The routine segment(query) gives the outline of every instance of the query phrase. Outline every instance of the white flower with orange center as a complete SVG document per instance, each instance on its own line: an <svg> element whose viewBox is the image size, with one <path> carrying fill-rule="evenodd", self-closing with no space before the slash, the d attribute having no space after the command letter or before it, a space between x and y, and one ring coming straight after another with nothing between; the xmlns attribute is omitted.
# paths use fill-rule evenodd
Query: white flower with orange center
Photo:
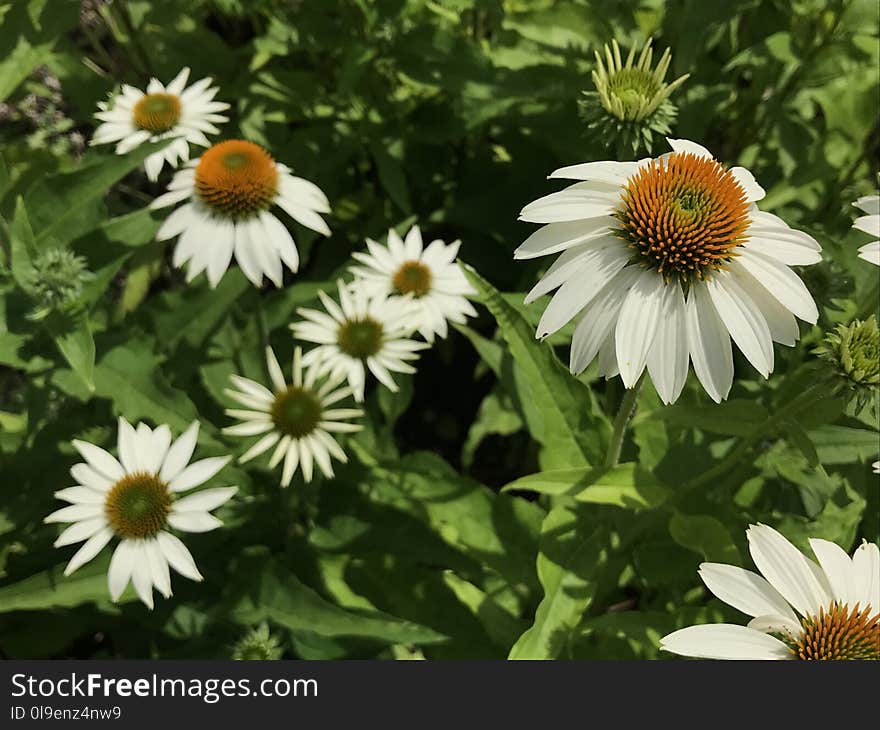
<svg viewBox="0 0 880 730"><path fill-rule="evenodd" d="M693 626L673 632L660 640L661 649L680 655L709 659L830 660L863 659L880 660L880 552L876 544L862 542L851 558L837 544L821 539L810 539L810 545L818 561L818 565L772 528L761 524L748 528L747 535L751 556L762 575L731 565L704 562L700 567L700 577L711 592L721 600L752 618L747 626L732 624L710 624Z"/></svg>
<svg viewBox="0 0 880 730"><path fill-rule="evenodd" d="M275 204L300 224L324 235L330 235L330 230L319 214L330 212L328 199L316 185L292 174L289 168L275 161L265 149L251 142L240 140L228 140L216 144L174 176L166 193L156 199L149 207L156 209L187 201L171 213L157 233L158 241L179 237L173 256L173 265L180 267L187 263L187 282L205 271L211 288L216 286L229 266L233 255L247 278L256 286L261 286L265 275L277 288L283 285L283 265L295 273L299 265L299 254L293 239L284 224L270 211Z"/></svg>
<svg viewBox="0 0 880 730"><path fill-rule="evenodd" d="M86 442L73 441L73 445L86 461L73 466L70 472L77 485L55 492L56 497L71 504L45 517L45 523L71 523L55 541L56 548L83 542L63 572L69 575L96 556L115 536L119 541L113 553L108 572L109 591L113 600L117 602L130 580L140 598L149 608L153 607L153 586L166 598L171 596L170 567L185 577L200 582L202 578L188 549L170 530L197 533L211 531L223 523L210 513L235 495L237 487L203 489L183 497L179 495L207 482L228 463L230 457L211 457L189 464L197 441L199 422L194 422L173 444L170 428L165 424L153 429L140 422L136 428L120 417L118 429L118 459L102 448Z"/></svg>
<svg viewBox="0 0 880 730"><path fill-rule="evenodd" d="M297 311L305 320L289 325L295 337L318 345L303 356L303 365L309 367L315 366L318 375L328 374L331 380L347 380L359 402L364 400L367 369L393 393L399 390L392 373L415 373L415 368L408 363L418 359L418 350L426 349L429 345L408 338L414 329L411 313L403 310L388 298L371 296L358 280L348 286L338 281L339 304L320 290L318 294L326 311L300 307Z"/></svg>
<svg viewBox="0 0 880 730"><path fill-rule="evenodd" d="M880 266L880 196L874 195L861 197L852 204L861 210L866 214L856 219L852 227L870 235L875 239L859 248L859 257L875 265Z"/></svg>
<svg viewBox="0 0 880 730"><path fill-rule="evenodd" d="M583 181L526 205L520 219L544 224L515 251L515 258L524 259L562 252L525 299L527 304L556 289L539 323L536 336L547 337L580 314L571 346L570 370L580 374L598 355L600 373L610 378L618 372L627 388L635 386L646 367L663 402L672 403L678 398L687 377L689 359L706 392L718 403L727 397L734 377L731 338L760 374L767 378L774 367L773 341L792 346L800 335L796 317L814 324L819 315L811 294L790 266L814 264L821 260L819 244L807 234L790 228L779 217L759 210L754 203L765 195L749 171L741 167L726 169L702 146L685 140L669 140L674 152L637 162L592 162L559 169L550 176Z"/></svg>
<svg viewBox="0 0 880 730"><path fill-rule="evenodd" d="M295 348L291 372L292 380L288 384L273 349L266 347L266 359L272 390L253 380L236 375L230 376L234 389L226 389L226 394L248 410L227 409L226 414L242 422L222 430L225 434L244 437L260 435L260 439L239 458L240 463L244 463L274 448L268 467L273 468L283 461L281 485L287 487L299 466L306 482L311 482L315 464L328 479L334 476L331 457L347 464L347 456L332 434L358 432L363 426L348 421L364 414L360 409L333 407L353 394L349 386L339 387L339 380L320 379L316 367L303 368L301 348Z"/></svg>
<svg viewBox="0 0 880 730"><path fill-rule="evenodd" d="M370 239L366 240L368 252L355 252L351 255L363 265L351 267L351 271L371 295L389 297L399 306L407 308L412 312L414 326L427 341L433 342L435 335L445 339L448 333L448 321L463 324L468 316L476 316L476 312L465 296L475 292L456 262L460 241L447 244L438 239L424 247L421 232L418 226L412 226L403 241L394 229L388 231L388 244L384 246Z"/></svg>
<svg viewBox="0 0 880 730"><path fill-rule="evenodd" d="M229 109L229 104L213 100L219 88L210 86L212 79L206 78L186 87L190 69L185 67L166 87L155 78L151 79L145 92L129 85L123 85L121 93L110 102L99 102L95 117L103 122L96 130L91 144L116 143L116 154L124 154L146 142L175 138L165 148L148 156L144 163L147 178L156 181L166 161L172 168L189 159L190 144L207 147L211 144L205 134L217 134L220 130L214 125L228 121L227 117L218 113Z"/></svg>

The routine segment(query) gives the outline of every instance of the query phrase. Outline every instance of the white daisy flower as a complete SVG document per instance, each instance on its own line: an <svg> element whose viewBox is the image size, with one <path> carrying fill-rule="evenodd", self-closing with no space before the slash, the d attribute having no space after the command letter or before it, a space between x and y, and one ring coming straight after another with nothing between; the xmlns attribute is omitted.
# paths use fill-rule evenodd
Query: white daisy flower
<svg viewBox="0 0 880 730"><path fill-rule="evenodd" d="M228 463L230 457L211 457L189 464L197 439L199 423L195 421L173 444L170 428L165 424L153 429L140 422L136 428L120 416L118 431L118 459L96 445L76 440L72 443L85 461L70 468L77 485L55 492L56 497L71 504L45 517L45 523L71 523L54 542L56 548L86 541L71 558L63 573L67 576L92 559L116 536L119 540L112 557L108 573L109 592L116 602L131 579L139 598L153 609L153 586L166 598L171 596L169 565L185 577L198 581L203 580L190 553L181 540L170 532L169 528L184 532L206 532L221 526L222 522L209 513L233 497L238 487L204 489L184 497L177 496L208 481Z"/></svg>
<svg viewBox="0 0 880 730"><path fill-rule="evenodd" d="M862 196L852 205L862 210L866 214L856 219L852 227L868 234L876 239L864 245L859 248L859 257L875 265L880 266L880 195Z"/></svg>
<svg viewBox="0 0 880 730"><path fill-rule="evenodd" d="M818 561L818 565L771 527L759 524L748 529L747 534L752 558L762 575L731 565L704 562L700 567L699 575L710 591L721 600L753 618L748 625L714 624L691 626L661 638L660 647L667 651L686 656L715 659L789 659L812 660L837 659L880 659L880 551L875 544L863 542L851 558L837 544L821 539L810 539L810 545Z"/></svg>
<svg viewBox="0 0 880 730"><path fill-rule="evenodd" d="M294 352L291 383L287 382L273 350L266 347L266 360L273 391L255 381L236 375L229 378L236 389L226 389L225 394L250 410L227 409L226 414L242 422L222 430L226 434L236 436L263 435L238 461L244 463L274 447L269 466L273 468L283 461L281 486L288 487L299 464L305 481L311 482L314 463L328 479L334 476L331 457L347 464L347 456L331 434L336 433L349 433L361 430L363 426L347 422L364 414L360 409L331 407L352 394L350 386L338 387L339 380L326 379L321 384L315 367L303 369L301 348L297 347Z"/></svg>
<svg viewBox="0 0 880 730"><path fill-rule="evenodd" d="M435 335L445 339L448 332L447 321L463 324L468 316L476 316L476 312L465 296L476 293L455 261L460 244L460 240L447 245L441 240L434 240L425 249L419 227L413 225L403 241L394 229L388 231L388 243L386 247L370 239L366 241L369 253L356 252L351 255L363 265L350 267L351 272L362 282L365 289L371 296L390 296L398 305L407 307L413 314L413 325L426 340L433 342Z"/></svg>
<svg viewBox="0 0 880 730"><path fill-rule="evenodd" d="M416 369L407 363L418 359L417 352L430 346L407 338L413 328L410 313L403 311L387 298L370 296L363 285L356 281L349 287L338 281L339 304L320 290L318 294L326 311L302 308L297 311L306 320L289 325L296 338L319 345L303 356L303 366L316 366L318 375L329 374L331 380L347 379L357 401L363 401L367 368L384 386L397 393L398 388L391 373L414 373Z"/></svg>
<svg viewBox="0 0 880 730"><path fill-rule="evenodd" d="M185 88L191 70L184 67L166 87L155 78L151 79L145 92L128 85L123 85L121 93L110 102L99 102L95 117L103 122L96 130L91 144L116 143L116 153L122 155L146 142L175 138L174 142L147 157L144 164L147 177L153 181L157 180L165 161L172 167L189 159L189 143L207 148L210 144L205 134L217 134L220 130L214 125L228 121L228 117L218 114L229 108L229 104L213 100L219 88L210 86L211 78L205 78Z"/></svg>
<svg viewBox="0 0 880 730"><path fill-rule="evenodd" d="M800 335L795 317L815 324L819 312L809 292L790 266L814 264L821 260L819 244L807 234L790 228L777 216L760 211L754 203L766 194L746 168L725 169L704 147L685 140L669 140L674 152L637 162L596 161L559 169L550 176L583 181L526 205L520 219L545 225L529 237L514 253L519 260L562 252L526 298L527 304L557 288L536 329L539 337L549 336L581 313L571 344L570 370L579 374L598 354L600 370L607 378L619 373L626 387L633 388L646 367L663 402L672 403L678 398L687 377L689 359L706 392L718 403L727 397L734 377L731 337L749 361L766 378L774 367L773 341L792 346Z"/></svg>
<svg viewBox="0 0 880 730"><path fill-rule="evenodd" d="M244 274L256 286L261 286L264 274L277 288L282 286L283 264L295 273L299 265L299 254L293 239L285 226L270 210L276 204L301 225L328 236L331 232L319 213L330 213L327 197L315 184L291 174L290 168L277 162L259 145L244 140L227 140L213 146L175 175L166 193L154 200L150 207L156 209L187 201L170 214L157 233L157 240L165 240L180 236L173 255L173 264L179 268L188 262L187 282L191 281L204 270L212 288L216 286L229 266L233 254Z"/></svg>

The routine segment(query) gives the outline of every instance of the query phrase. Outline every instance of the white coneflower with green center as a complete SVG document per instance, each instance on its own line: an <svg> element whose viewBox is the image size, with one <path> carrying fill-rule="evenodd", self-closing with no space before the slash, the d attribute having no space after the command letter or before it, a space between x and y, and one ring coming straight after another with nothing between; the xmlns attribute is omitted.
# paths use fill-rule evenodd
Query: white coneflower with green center
<svg viewBox="0 0 880 730"><path fill-rule="evenodd" d="M556 289L538 324L537 337L547 337L580 314L571 347L570 370L580 374L598 355L601 374L611 377L619 372L626 388L635 386L646 367L662 400L669 404L678 399L687 377L689 359L706 392L718 403L729 395L734 373L731 338L760 374L767 378L774 367L773 341L792 346L800 335L795 317L815 324L819 312L808 290L791 266L815 264L821 260L819 244L809 235L793 229L775 215L760 211L754 203L765 195L750 172L743 167L724 168L703 146L684 140L668 140L674 152L638 162L590 162L556 170L550 177L582 181L526 205L519 219L544 224L515 251L515 259L561 254L525 299L527 304Z"/></svg>
<svg viewBox="0 0 880 730"><path fill-rule="evenodd" d="M211 288L216 286L229 266L233 255L247 278L256 286L261 286L265 275L277 288L283 285L283 265L295 273L299 266L299 253L292 237L285 226L270 210L275 204L301 225L328 236L331 232L319 214L331 211L326 196L315 184L291 174L290 168L275 161L267 151L258 145L244 140L228 140L215 145L174 176L166 193L155 200L150 207L156 209L187 201L170 214L157 233L158 241L179 237L172 260L175 267L187 266L187 282L205 271Z"/></svg>
<svg viewBox="0 0 880 730"><path fill-rule="evenodd" d="M338 304L323 292L318 293L326 311L304 308L296 310L305 320L289 325L296 338L319 345L304 355L303 364L309 366L315 365L319 374L329 374L331 379L346 379L353 390L356 400L363 402L367 369L392 392L399 390L391 373L414 373L416 369L408 363L418 359L418 351L430 346L410 339L409 335L414 329L411 312L404 311L387 297L371 297L361 282L356 281L348 287L340 280L338 286L339 300Z"/></svg>
<svg viewBox="0 0 880 730"><path fill-rule="evenodd" d="M857 218L853 224L853 228L868 234L876 239L864 245L859 248L859 257L875 265L880 266L880 195L862 196L852 204L867 214Z"/></svg>
<svg viewBox="0 0 880 730"><path fill-rule="evenodd" d="M748 528L747 534L751 555L761 575L732 565L709 563L701 564L699 574L707 588L722 601L753 618L747 626L731 624L711 624L694 626L671 633L660 640L661 649L685 656L714 659L779 660L815 660L880 659L880 552L877 545L865 542L858 547L851 558L837 544L821 539L810 539L810 545L818 561L818 566L773 528L761 524Z"/></svg>
<svg viewBox="0 0 880 730"><path fill-rule="evenodd" d="M461 243L457 241L447 245L441 240L434 240L425 249L419 227L413 225L403 241L394 229L389 230L387 247L370 239L366 240L368 252L355 252L351 255L362 265L351 267L351 271L361 282L370 296L386 296L413 313L413 324L426 340L433 342L435 335L445 339L448 332L448 321L463 324L468 316L476 316L476 312L465 296L476 293L455 261Z"/></svg>
<svg viewBox="0 0 880 730"><path fill-rule="evenodd" d="M125 154L145 142L177 138L165 148L148 156L144 163L146 173L149 179L155 181L166 161L172 168L189 159L189 144L208 147L210 143L205 134L216 134L220 131L214 124L228 121L227 117L218 113L229 109L229 104L213 100L219 88L210 86L211 78L205 78L186 88L190 68L183 68L166 87L155 78L151 79L145 92L126 84L119 95L110 102L100 102L95 117L103 122L95 131L92 144L116 143L116 154Z"/></svg>
<svg viewBox="0 0 880 730"><path fill-rule="evenodd" d="M257 382L238 375L230 376L234 389L227 389L225 394L250 410L228 409L226 414L242 422L222 430L226 434L236 436L262 436L259 440L241 456L239 462L244 463L274 448L269 465L272 469L283 461L281 485L287 487L299 465L306 483L312 480L314 463L328 479L334 476L331 457L346 464L347 456L332 434L357 432L362 429L361 425L348 422L364 414L360 409L331 407L353 394L349 386L338 387L340 380L320 379L316 367L303 368L301 348L297 347L294 352L291 383L287 382L273 350L266 348L267 367L273 390Z"/></svg>
<svg viewBox="0 0 880 730"><path fill-rule="evenodd" d="M583 93L582 109L591 135L617 146L619 155L634 154L641 149L650 150L654 135L664 136L670 133L677 111L669 100L671 94L688 79L688 73L667 84L664 80L671 62L670 49L665 50L656 67L652 69L653 53L650 39L639 52L637 46L633 46L624 62L618 45L615 39L610 45L604 45L604 56L595 51L596 68L591 72L596 91Z"/></svg>
<svg viewBox="0 0 880 730"><path fill-rule="evenodd" d="M153 429L140 422L136 428L120 417L118 431L118 459L102 448L84 441L74 441L73 445L86 461L73 466L70 472L77 485L55 492L56 497L71 504L45 517L45 523L71 523L55 541L56 548L85 541L66 566L65 575L69 575L96 556L116 536L119 540L109 566L108 580L111 597L117 602L130 580L141 600L149 607L153 607L153 586L167 599L171 594L169 566L185 577L200 582L202 578L188 549L169 529L193 533L211 531L223 523L210 513L235 495L237 487L205 489L181 498L177 496L207 482L228 463L230 457L211 457L189 464L198 437L199 423L195 422L173 443L170 429L166 424Z"/></svg>

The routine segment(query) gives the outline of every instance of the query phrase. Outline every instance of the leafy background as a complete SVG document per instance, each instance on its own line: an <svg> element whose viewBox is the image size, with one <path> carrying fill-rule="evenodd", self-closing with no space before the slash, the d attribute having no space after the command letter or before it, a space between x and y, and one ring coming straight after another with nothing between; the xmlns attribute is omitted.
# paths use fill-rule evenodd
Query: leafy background
<svg viewBox="0 0 880 730"><path fill-rule="evenodd" d="M0 10L0 121L0 652L7 657L224 657L247 628L266 620L283 642L286 656L308 658L656 658L658 636L693 622L741 618L701 589L695 569L704 558L749 565L743 532L749 523L765 520L805 547L806 536L824 536L850 549L859 538L878 539L878 485L868 466L880 450L876 407L861 408L821 393L797 400L814 379L815 348L832 325L877 311L877 269L857 260L851 201L876 187L878 151L878 8L873 0L581 1L519 0L227 0L76 2L69 0L5 0ZM820 305L821 318L794 349L778 348L776 372L765 382L738 356L731 400L714 406L691 378L678 405L663 408L650 386L643 390L619 467L602 469L613 415L623 394L619 381L567 374L566 332L540 344L532 336L543 303L520 304L546 261L512 262L512 250L532 229L516 220L521 205L556 188L544 178L556 166L611 156L603 141L587 136L577 110L598 47L614 38L626 46L650 36L673 51L672 73L692 76L674 98L680 109L674 135L700 141L727 163L747 165L769 193L761 205L818 238L825 262L801 272ZM51 548L57 531L41 519L56 507L53 491L69 486L75 436L113 446L116 414L182 429L196 416L203 422L200 454L241 453L242 444L222 437L225 378L237 369L258 378L265 337L287 358L294 347L286 324L345 268L351 250L417 220L430 238L459 239L481 302L480 316L426 353L398 396L374 388L368 395L367 429L346 444L353 458L334 480L278 488L278 476L258 466L229 466L215 481L240 485L239 496L220 511L225 528L187 540L207 581L174 580L175 596L149 611L129 592L114 606L106 589L107 554L63 579L66 552ZM293 230L305 265L282 289L254 290L234 268L212 292L203 277L188 287L154 236L162 217L144 208L164 187L148 182L139 167L148 147L120 158L108 148L88 148L96 103L123 81L143 87L151 74L167 81L185 64L196 78L211 75L233 107L221 137L248 137L325 190L333 206L331 239ZM30 322L29 263L41 250L64 246L85 257L94 274L76 315Z"/></svg>

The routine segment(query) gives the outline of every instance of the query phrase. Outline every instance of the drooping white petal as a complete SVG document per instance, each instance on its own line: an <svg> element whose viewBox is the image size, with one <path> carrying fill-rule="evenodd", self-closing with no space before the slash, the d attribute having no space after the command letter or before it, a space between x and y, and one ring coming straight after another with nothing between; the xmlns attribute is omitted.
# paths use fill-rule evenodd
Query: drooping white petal
<svg viewBox="0 0 880 730"><path fill-rule="evenodd" d="M625 387L630 388L634 386L645 368L649 351L656 335L659 318L662 310L666 284L661 274L651 270L644 270L638 276L622 305L615 328L615 349L618 368Z"/></svg>
<svg viewBox="0 0 880 730"><path fill-rule="evenodd" d="M662 401L666 404L676 402L683 388L688 374L689 356L686 327L686 309L684 292L676 282L665 287L664 299L656 336L648 354L647 367L653 383Z"/></svg>
<svg viewBox="0 0 880 730"><path fill-rule="evenodd" d="M133 564L131 578L133 584L136 592L142 602L152 611L154 605L152 593L153 583L150 565L145 546L145 540L133 541Z"/></svg>
<svg viewBox="0 0 880 730"><path fill-rule="evenodd" d="M793 658L792 652L782 641L762 632L743 626L728 624L709 624L688 627L669 634L660 640L660 648L676 654L698 658L732 660L784 660Z"/></svg>
<svg viewBox="0 0 880 730"><path fill-rule="evenodd" d="M165 598L171 597L171 589L169 568L168 563L162 552L156 539L150 539L144 541L143 547L149 570L149 574L153 584Z"/></svg>
<svg viewBox="0 0 880 730"><path fill-rule="evenodd" d="M738 259L739 263L759 282L767 289L770 294L797 317L811 324L815 324L818 318L818 310L808 290L799 277L785 265L752 249L744 248Z"/></svg>
<svg viewBox="0 0 880 730"><path fill-rule="evenodd" d="M53 543L54 547L61 547L77 543L86 540L103 529L107 526L107 519L102 515L78 521L68 526Z"/></svg>
<svg viewBox="0 0 880 730"><path fill-rule="evenodd" d="M80 567L94 558L108 543L113 536L113 531L109 527L105 527L94 534L78 549L65 568L64 575L69 576Z"/></svg>
<svg viewBox="0 0 880 730"><path fill-rule="evenodd" d="M114 602L118 601L129 581L135 566L136 558L136 544L134 540L123 539L117 546L112 556L108 571L108 585L111 597Z"/></svg>
<svg viewBox="0 0 880 730"><path fill-rule="evenodd" d="M170 533L162 531L156 537L161 552L172 568L183 576L195 581L202 581L203 577L198 570L191 554L181 540Z"/></svg>
<svg viewBox="0 0 880 730"><path fill-rule="evenodd" d="M730 337L719 316L704 283L702 282L691 286L686 303L686 321L688 345L695 373L709 396L716 402L726 399L732 385L733 375L733 361Z"/></svg>

